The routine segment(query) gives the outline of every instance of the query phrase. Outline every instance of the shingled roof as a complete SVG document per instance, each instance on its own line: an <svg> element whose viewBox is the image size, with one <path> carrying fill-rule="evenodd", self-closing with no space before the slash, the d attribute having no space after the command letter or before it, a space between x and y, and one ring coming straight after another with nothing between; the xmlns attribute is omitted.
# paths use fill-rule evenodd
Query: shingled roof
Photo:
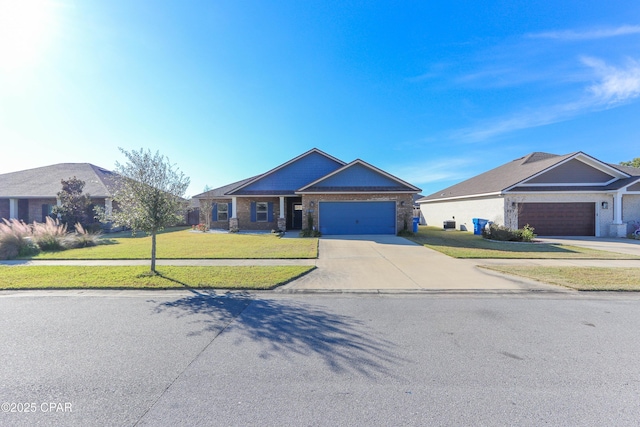
<svg viewBox="0 0 640 427"><path fill-rule="evenodd" d="M88 194L92 197L105 198L112 195L108 188L114 181L115 173L101 167L88 163L61 163L47 166L8 173L0 174L0 198L55 198L57 194L62 189L61 180L75 177L85 182L83 193Z"/></svg>
<svg viewBox="0 0 640 427"><path fill-rule="evenodd" d="M626 183L634 181L633 177L640 178L640 169L603 163L581 152L576 152L563 155L559 155L541 152L534 152L469 179L439 191L420 199L423 202L454 198L469 197L500 193L529 178L546 170L563 161L575 156L579 155L618 170L624 174L631 175L632 178L621 179L610 185L605 189L619 188ZM536 191L543 191L544 187L537 187ZM553 187L554 190L559 191L559 187ZM599 187L600 191L605 188Z"/></svg>

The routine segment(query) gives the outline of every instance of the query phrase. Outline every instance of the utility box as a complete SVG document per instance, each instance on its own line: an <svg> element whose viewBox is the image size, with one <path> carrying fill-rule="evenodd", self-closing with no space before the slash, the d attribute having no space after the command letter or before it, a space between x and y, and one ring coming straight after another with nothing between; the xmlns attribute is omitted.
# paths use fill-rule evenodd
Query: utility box
<svg viewBox="0 0 640 427"><path fill-rule="evenodd" d="M443 221L443 228L446 230L455 230L456 226L456 224L455 220L447 220Z"/></svg>

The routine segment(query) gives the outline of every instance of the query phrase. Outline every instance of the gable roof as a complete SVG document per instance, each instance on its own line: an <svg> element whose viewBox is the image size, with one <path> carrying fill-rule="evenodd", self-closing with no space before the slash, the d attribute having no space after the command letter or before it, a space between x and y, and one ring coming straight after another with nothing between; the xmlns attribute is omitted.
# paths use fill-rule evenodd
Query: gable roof
<svg viewBox="0 0 640 427"><path fill-rule="evenodd" d="M418 193L420 189L384 171L358 159L348 164L315 148L314 148L264 173L195 195L193 199L203 199L207 198L226 199L235 196L280 196L319 192L327 193L336 192L340 193L351 192L365 193L382 192ZM348 174L356 168L361 168L369 177L364 176L360 173L357 180L360 185L347 185L344 181L349 179Z"/></svg>
<svg viewBox="0 0 640 427"><path fill-rule="evenodd" d="M75 177L85 182L83 193L91 196L100 198L111 197L111 193L108 188L114 181L115 173L111 171L89 163L62 163L9 173L0 174L0 198L55 198L62 189L61 180Z"/></svg>
<svg viewBox="0 0 640 427"><path fill-rule="evenodd" d="M422 190L382 170L359 159L356 159L350 163L324 176L297 190L296 194L319 193L350 193L357 192L359 193L400 192L416 193ZM352 185L355 181L359 185Z"/></svg>
<svg viewBox="0 0 640 427"><path fill-rule="evenodd" d="M230 190L224 193L231 196L236 195L293 195L298 188L331 172L345 165L345 162L327 154L316 148L314 148L288 161L265 173L257 176Z"/></svg>
<svg viewBox="0 0 640 427"><path fill-rule="evenodd" d="M582 152L577 152L561 155L539 152L534 152L476 176L422 198L420 202L503 194L504 192L516 190L539 191L575 191L577 187L584 191L595 188L602 190L621 188L624 182L631 177L627 168L608 164L600 161ZM608 182L596 183L587 183L578 187L571 183L554 183L534 182L542 175L572 160L577 160L611 177Z"/></svg>
<svg viewBox="0 0 640 427"><path fill-rule="evenodd" d="M193 196L192 198L198 199L219 198L228 198L230 197L225 195L229 192L263 175L256 175L256 176L248 178L220 187L213 189L207 191Z"/></svg>

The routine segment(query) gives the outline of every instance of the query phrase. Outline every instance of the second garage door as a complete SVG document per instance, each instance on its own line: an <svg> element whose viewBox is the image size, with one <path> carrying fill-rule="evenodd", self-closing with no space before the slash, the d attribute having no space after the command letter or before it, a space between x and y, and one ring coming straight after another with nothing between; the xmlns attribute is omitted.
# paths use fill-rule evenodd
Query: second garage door
<svg viewBox="0 0 640 427"><path fill-rule="evenodd" d="M595 203L522 203L518 205L518 228L521 228L528 224L534 228L535 234L542 236L595 236Z"/></svg>
<svg viewBox="0 0 640 427"><path fill-rule="evenodd" d="M319 202L319 228L321 233L325 235L368 234L396 234L396 207L393 201L388 202Z"/></svg>

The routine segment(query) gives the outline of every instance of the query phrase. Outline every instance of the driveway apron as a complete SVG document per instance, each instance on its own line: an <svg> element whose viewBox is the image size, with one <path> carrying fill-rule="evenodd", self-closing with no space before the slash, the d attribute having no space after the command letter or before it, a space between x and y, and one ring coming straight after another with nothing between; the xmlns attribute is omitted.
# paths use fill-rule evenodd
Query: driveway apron
<svg viewBox="0 0 640 427"><path fill-rule="evenodd" d="M465 261L452 258L397 236L332 236L322 237L319 241L319 257L317 261L317 270L278 289L284 291L309 290L356 291L361 290L406 290L410 291L423 290L511 290L518 291L535 289L558 290L558 288L522 279L510 279L478 268L474 265Z"/></svg>

